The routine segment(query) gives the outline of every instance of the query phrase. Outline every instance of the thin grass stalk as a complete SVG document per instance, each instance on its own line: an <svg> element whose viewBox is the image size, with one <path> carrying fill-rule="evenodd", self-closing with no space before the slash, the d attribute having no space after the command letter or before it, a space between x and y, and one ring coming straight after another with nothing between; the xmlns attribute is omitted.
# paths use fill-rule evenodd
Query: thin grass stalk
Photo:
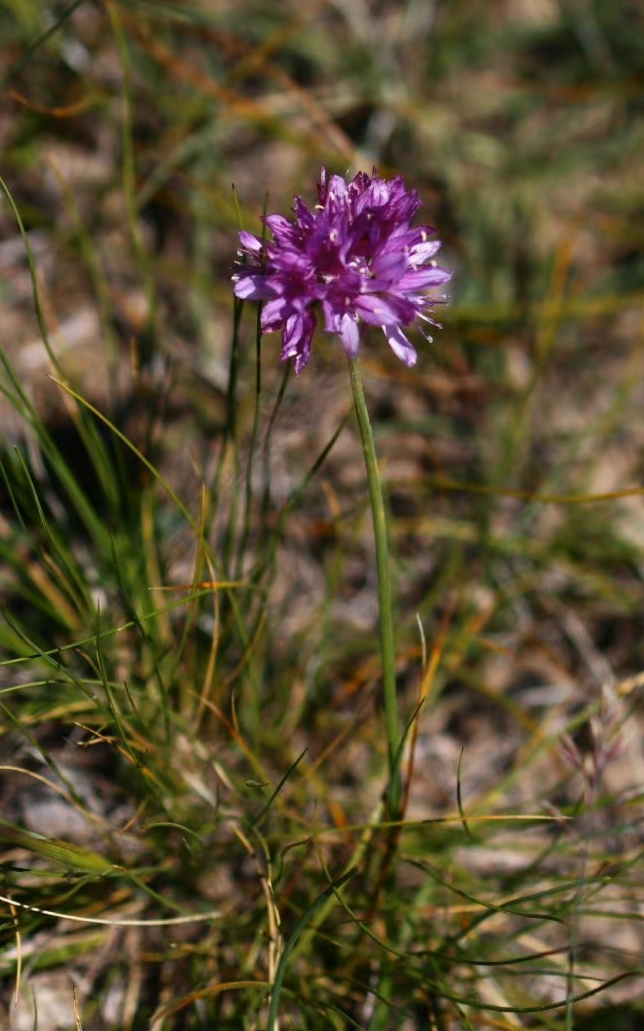
<svg viewBox="0 0 644 1031"><path fill-rule="evenodd" d="M348 362L355 409L366 467L375 543L379 610L379 633L382 667L384 708L388 755L389 779L387 800L388 818L394 820L399 816L401 792L399 765L399 756L401 736L398 708L395 665L395 638L386 513L374 439L364 391L359 359L353 358Z"/></svg>
<svg viewBox="0 0 644 1031"><path fill-rule="evenodd" d="M133 100L132 61L130 44L116 5L108 0L106 7L114 35L123 73L121 142L122 150L122 181L127 223L140 271L147 304L147 313L145 334L137 340L137 356L141 367L148 369L158 348L157 325L157 298L151 264L142 231L137 203Z"/></svg>
<svg viewBox="0 0 644 1031"><path fill-rule="evenodd" d="M335 904L338 890L354 876L357 872L355 868L351 868L343 873L339 878L331 882L327 887L305 912L296 925L290 937L286 943L278 964L273 983L267 1022L268 1031L278 1031L278 1017L279 1003L285 974L295 946L304 929L315 914L328 900Z"/></svg>
<svg viewBox="0 0 644 1031"><path fill-rule="evenodd" d="M261 411L261 306L258 306L256 321L255 393L253 420L246 465L244 511L242 531L238 547L237 558L234 573L234 578L239 578L242 573L244 560L250 536L252 503L253 499L253 466L258 442Z"/></svg>

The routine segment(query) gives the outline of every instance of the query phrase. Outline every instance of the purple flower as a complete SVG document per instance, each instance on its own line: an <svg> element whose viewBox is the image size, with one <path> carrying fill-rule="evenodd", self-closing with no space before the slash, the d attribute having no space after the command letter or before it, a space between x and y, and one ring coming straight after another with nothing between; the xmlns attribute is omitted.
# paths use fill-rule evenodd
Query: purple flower
<svg viewBox="0 0 644 1031"><path fill-rule="evenodd" d="M318 190L319 204L312 210L297 196L294 203L295 222L275 213L263 219L274 239L264 242L249 232L240 232L241 253L251 262L238 268L233 278L235 295L240 298L265 301L260 323L264 332L282 330L282 360L294 359L295 372L299 373L309 361L312 340L317 321L316 308L321 305L325 331L338 334L348 356L356 357L360 341L360 322L381 327L394 353L409 367L416 363L417 352L400 328L420 321L437 325L427 313L433 302L426 292L447 282L452 274L433 260L441 242L429 239L437 230L425 225L411 227L411 220L422 204L416 190L407 190L401 175L389 181L360 171L351 182L322 170Z"/></svg>

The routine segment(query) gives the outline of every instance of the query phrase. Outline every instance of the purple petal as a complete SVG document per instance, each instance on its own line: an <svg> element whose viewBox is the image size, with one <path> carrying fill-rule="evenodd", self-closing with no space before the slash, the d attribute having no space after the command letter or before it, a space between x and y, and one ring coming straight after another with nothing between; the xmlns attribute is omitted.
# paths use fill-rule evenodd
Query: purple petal
<svg viewBox="0 0 644 1031"><path fill-rule="evenodd" d="M278 297L268 301L262 310L261 321L262 329L267 332L271 332L282 328L286 317L286 313L288 305L286 299L282 297Z"/></svg>
<svg viewBox="0 0 644 1031"><path fill-rule="evenodd" d="M264 274L259 270L247 269L249 270L242 270L233 276L234 288L234 292L237 297L244 300L263 300L274 297L274 291L268 283Z"/></svg>
<svg viewBox="0 0 644 1031"><path fill-rule="evenodd" d="M431 266L406 272L397 283L397 288L403 292L420 290L435 286L441 285L449 281L452 276L452 272L439 266Z"/></svg>
<svg viewBox="0 0 644 1031"><path fill-rule="evenodd" d="M296 375L304 368L309 359L312 339L316 323L315 315L308 310L303 313L298 312L289 316L284 326L282 350L281 354L282 360L294 359L294 364Z"/></svg>
<svg viewBox="0 0 644 1031"><path fill-rule="evenodd" d="M432 258L441 247L441 241L437 240L430 241L424 240L416 244L409 248L409 260L412 265L417 266L424 264Z"/></svg>
<svg viewBox="0 0 644 1031"><path fill-rule="evenodd" d="M355 304L356 310L366 323L373 325L390 325L401 322L407 323L413 320L416 314L416 308L405 300L400 300L396 298L386 299L380 296L371 294L365 294L356 299Z"/></svg>
<svg viewBox="0 0 644 1031"><path fill-rule="evenodd" d="M322 308L325 322L324 327L325 331L331 333L339 333L341 326L341 314L330 299L326 298L322 300Z"/></svg>
<svg viewBox="0 0 644 1031"><path fill-rule="evenodd" d="M294 203L294 212L296 216L298 224L301 228L311 232L315 224L316 216L308 207L300 197L296 197Z"/></svg>
<svg viewBox="0 0 644 1031"><path fill-rule="evenodd" d="M342 200L347 196L348 188L346 181L341 177L337 175L332 175L328 185L325 206L332 202L336 205L338 200Z"/></svg>
<svg viewBox="0 0 644 1031"><path fill-rule="evenodd" d="M263 243L258 237L251 233L246 231L239 231L239 239L244 251L250 254L259 256L263 250Z"/></svg>
<svg viewBox="0 0 644 1031"><path fill-rule="evenodd" d="M372 263L371 269L375 276L391 281L399 279L409 267L409 262L404 249L397 249L390 252L382 252Z"/></svg>
<svg viewBox="0 0 644 1031"><path fill-rule="evenodd" d="M417 352L405 335L397 325L383 325L382 328L389 344L394 353L403 363L409 367L415 365L417 358Z"/></svg>
<svg viewBox="0 0 644 1031"><path fill-rule="evenodd" d="M351 315L345 314L341 319L339 333L342 344L348 356L353 358L357 355L360 341L360 334L357 319Z"/></svg>
<svg viewBox="0 0 644 1031"><path fill-rule="evenodd" d="M263 219L264 222L272 232L277 241L283 239L288 240L292 238L294 231L293 223L284 216L280 214L270 214Z"/></svg>
<svg viewBox="0 0 644 1031"><path fill-rule="evenodd" d="M324 206L326 200L328 189L328 176L326 168L323 166L320 173L320 178L318 182L318 200L320 205Z"/></svg>

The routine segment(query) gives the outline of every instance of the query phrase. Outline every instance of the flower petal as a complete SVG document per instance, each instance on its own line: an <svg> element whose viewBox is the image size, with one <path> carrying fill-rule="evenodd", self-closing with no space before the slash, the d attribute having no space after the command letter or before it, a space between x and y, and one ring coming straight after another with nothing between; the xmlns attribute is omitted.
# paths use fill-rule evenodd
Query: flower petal
<svg viewBox="0 0 644 1031"><path fill-rule="evenodd" d="M409 367L415 365L417 358L417 352L405 335L397 325L383 325L382 328L389 344L395 355Z"/></svg>
<svg viewBox="0 0 644 1031"><path fill-rule="evenodd" d="M355 308L366 323L373 325L378 325L399 323L408 324L415 319L416 308L404 298L391 297L385 298L376 294L363 294L355 300Z"/></svg>
<svg viewBox="0 0 644 1031"><path fill-rule="evenodd" d="M409 261L404 249L396 249L391 251L386 250L380 253L374 260L371 265L372 274L380 279L396 280L400 278L409 267Z"/></svg>
<svg viewBox="0 0 644 1031"><path fill-rule="evenodd" d="M341 320L339 333L341 341L346 353L350 357L355 357L358 352L360 340L360 334L357 320L353 315L345 314Z"/></svg>
<svg viewBox="0 0 644 1031"><path fill-rule="evenodd" d="M234 292L237 297L244 300L264 300L274 296L274 292L267 280L265 275L259 270L250 269L243 269L233 276L234 288Z"/></svg>
<svg viewBox="0 0 644 1031"><path fill-rule="evenodd" d="M437 253L441 246L441 241L437 240L424 240L411 246L409 250L409 260L412 265L417 266L424 264L432 258Z"/></svg>
<svg viewBox="0 0 644 1031"><path fill-rule="evenodd" d="M271 332L282 328L286 317L286 313L288 305L285 297L278 297L268 301L262 310L261 321L261 326L264 331Z"/></svg>
<svg viewBox="0 0 644 1031"><path fill-rule="evenodd" d="M239 238L243 251L249 254L260 256L263 250L263 242L255 235L247 231L239 231Z"/></svg>
<svg viewBox="0 0 644 1031"><path fill-rule="evenodd" d="M403 292L422 290L431 287L441 285L449 281L452 277L452 272L439 266L432 266L408 271L401 277L397 284L397 288Z"/></svg>
<svg viewBox="0 0 644 1031"><path fill-rule="evenodd" d="M308 361L310 356L312 338L315 329L316 319L315 315L309 311L297 312L289 316L284 326L282 350L281 354L282 360L294 359L294 367L297 375L304 368Z"/></svg>

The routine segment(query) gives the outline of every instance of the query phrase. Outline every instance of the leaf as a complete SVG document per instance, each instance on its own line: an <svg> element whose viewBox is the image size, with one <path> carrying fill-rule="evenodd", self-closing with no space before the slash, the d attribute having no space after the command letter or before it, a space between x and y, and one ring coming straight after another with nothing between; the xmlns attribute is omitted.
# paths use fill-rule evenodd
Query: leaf
<svg viewBox="0 0 644 1031"><path fill-rule="evenodd" d="M8 822L0 819L0 842L5 842L28 850L58 864L68 870L79 870L89 873L104 874L110 872L114 868L113 864L96 853L56 838L50 838L28 831L23 830Z"/></svg>

